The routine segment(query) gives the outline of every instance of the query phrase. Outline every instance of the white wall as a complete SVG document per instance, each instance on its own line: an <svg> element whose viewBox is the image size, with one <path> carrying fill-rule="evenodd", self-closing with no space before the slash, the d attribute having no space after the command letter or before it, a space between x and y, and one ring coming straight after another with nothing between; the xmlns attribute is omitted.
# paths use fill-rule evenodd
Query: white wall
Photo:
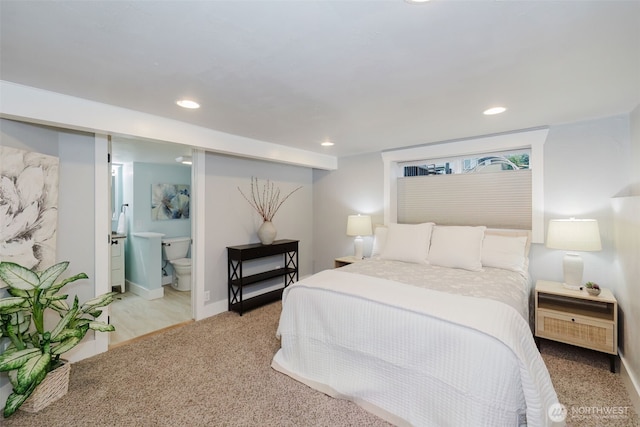
<svg viewBox="0 0 640 427"><path fill-rule="evenodd" d="M632 112L630 116L631 152L631 179L630 194L636 196L640 196L640 167L637 166L640 165L640 103Z"/></svg>
<svg viewBox="0 0 640 427"><path fill-rule="evenodd" d="M599 222L603 250L599 252L581 253L585 263L584 280L594 281L606 287L611 288L619 303L619 348L622 361L622 375L629 385L630 394L640 410L640 339L640 263L640 169L637 165L640 160L640 106L631 114L552 127L545 149L545 215L547 223L549 219L570 216L596 218ZM564 252L548 250L541 245L534 245L532 249L530 270L533 278L562 280L561 258Z"/></svg>
<svg viewBox="0 0 640 427"><path fill-rule="evenodd" d="M311 264L313 255L312 236L312 225L315 217L312 207L312 171L308 168L207 153L205 169L205 214L206 220L204 236L197 236L205 239L206 268L205 275L205 291L210 291L210 300L208 305L215 304L223 310L227 310L227 246L241 245L259 242L256 232L262 222L259 216L237 190L239 186L245 194L250 195L250 180L252 176L259 178L261 183L268 179L280 188L282 197L299 186L303 188L294 193L282 206L275 216L273 222L277 229L276 240L283 239L299 240L299 277L312 274Z"/></svg>
<svg viewBox="0 0 640 427"><path fill-rule="evenodd" d="M585 261L585 279L600 282L605 286L615 288L618 272L612 268L615 255L613 237L614 220L611 209L611 199L628 185L630 169L629 117L624 115L602 119L551 127L544 148L544 190L545 224L549 219L574 216L581 218L595 218L599 220L602 237L603 251L582 254ZM314 171L314 201L316 214L318 218L314 224L314 240L316 256L315 272L330 267L334 257L352 254L351 239L345 235L346 215L354 213L372 213L374 221L382 222L383 195L382 191L383 177L381 153L371 153L365 155L340 158L338 171ZM562 251L548 250L542 245L532 245L530 272L533 279L562 280ZM365 240L365 255L371 244L371 238Z"/></svg>
<svg viewBox="0 0 640 427"><path fill-rule="evenodd" d="M551 127L544 149L545 164L544 177L545 226L550 219L575 217L580 218L594 218L598 220L601 235L602 252L581 252L584 263L583 281L594 281L605 287L612 288L615 292L619 284L619 271L614 267L615 251L613 235L614 231L614 220L611 208L611 199L622 191L629 183L631 166L630 161L629 116L624 115ZM530 271L533 280L541 279L563 281L562 262L564 251L547 249L541 245L532 245Z"/></svg>
<svg viewBox="0 0 640 427"><path fill-rule="evenodd" d="M315 272L334 267L334 258L354 254L354 238L346 235L347 216L354 214L364 214L371 215L373 224L382 224L384 219L383 190L383 165L380 153L372 153L364 155L339 158L337 170L331 171L313 170L313 210L315 215L313 240L314 244L314 262L313 271ZM370 254L373 237L364 237L364 251L366 257Z"/></svg>
<svg viewBox="0 0 640 427"><path fill-rule="evenodd" d="M640 272L640 167L636 166L640 163L640 105L630 114L631 157L631 181L627 190L612 200L615 223L615 245L617 254L616 263L621 271L621 277L615 293L619 303L620 326L619 331L619 343L620 353L623 363L622 375L636 407L636 411L640 411L640 338Z"/></svg>

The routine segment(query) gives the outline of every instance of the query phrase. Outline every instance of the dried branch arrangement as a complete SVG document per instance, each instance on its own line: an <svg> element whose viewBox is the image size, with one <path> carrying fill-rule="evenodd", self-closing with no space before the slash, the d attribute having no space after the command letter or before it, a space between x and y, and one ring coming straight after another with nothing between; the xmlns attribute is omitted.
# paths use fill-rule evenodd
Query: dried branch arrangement
<svg viewBox="0 0 640 427"><path fill-rule="evenodd" d="M284 202L295 192L302 188L302 186L297 187L285 196L284 198L280 199L281 194L280 189L268 180L260 186L258 178L252 176L251 181L251 197L247 197L239 186L238 189L247 202L254 208L263 219L265 221L271 221Z"/></svg>

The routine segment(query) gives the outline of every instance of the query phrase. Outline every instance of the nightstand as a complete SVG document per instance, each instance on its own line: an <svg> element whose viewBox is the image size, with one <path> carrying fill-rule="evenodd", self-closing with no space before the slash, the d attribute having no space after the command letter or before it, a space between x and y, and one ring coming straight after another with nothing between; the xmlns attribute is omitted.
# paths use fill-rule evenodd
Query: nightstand
<svg viewBox="0 0 640 427"><path fill-rule="evenodd" d="M335 259L334 262L334 268L338 268L351 264L355 262L361 261L363 260L354 256L343 256L345 257L340 257Z"/></svg>
<svg viewBox="0 0 640 427"><path fill-rule="evenodd" d="M610 354L610 371L615 373L615 362L617 354L617 346L618 312L617 301L609 289L602 289L600 296L591 296L584 290L572 290L563 287L561 283L548 281L537 280L535 290L535 336L586 348Z"/></svg>

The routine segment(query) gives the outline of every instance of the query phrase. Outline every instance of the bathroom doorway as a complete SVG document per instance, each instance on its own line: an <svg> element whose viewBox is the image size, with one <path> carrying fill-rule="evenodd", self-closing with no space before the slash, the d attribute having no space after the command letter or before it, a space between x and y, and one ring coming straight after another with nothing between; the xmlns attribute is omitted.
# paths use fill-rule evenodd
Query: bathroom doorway
<svg viewBox="0 0 640 427"><path fill-rule="evenodd" d="M181 201L188 196L192 178L191 166L182 162L191 157L191 147L179 144L120 137L112 137L111 148L112 169L111 192L112 243L111 248L111 283L114 291L120 292L110 309L110 322L117 329L110 334L110 348L151 333L188 322L193 321L194 288L172 286L173 272L171 266L165 264L159 236L174 237L191 237L191 215L188 199L186 206L180 206L180 215L173 214L160 218L152 212L156 196L153 192L173 185L182 191ZM121 264L122 271L117 270Z"/></svg>

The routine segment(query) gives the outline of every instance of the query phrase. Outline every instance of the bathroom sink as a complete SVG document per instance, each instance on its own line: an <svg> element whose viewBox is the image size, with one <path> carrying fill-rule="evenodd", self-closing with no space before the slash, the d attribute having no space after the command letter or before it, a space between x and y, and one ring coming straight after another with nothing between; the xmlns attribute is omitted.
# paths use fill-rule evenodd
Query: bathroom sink
<svg viewBox="0 0 640 427"><path fill-rule="evenodd" d="M161 238L165 236L166 235L162 233L152 232L136 232L131 234L133 234L133 236L147 238Z"/></svg>

